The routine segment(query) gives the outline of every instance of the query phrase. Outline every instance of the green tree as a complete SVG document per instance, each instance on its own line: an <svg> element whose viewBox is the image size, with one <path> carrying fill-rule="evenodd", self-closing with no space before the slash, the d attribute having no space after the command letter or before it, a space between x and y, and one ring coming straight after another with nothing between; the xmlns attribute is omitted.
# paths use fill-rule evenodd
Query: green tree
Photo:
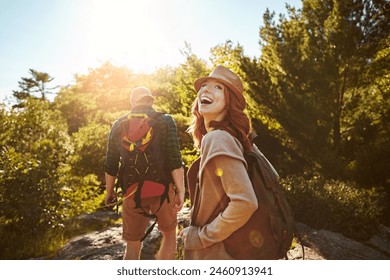
<svg viewBox="0 0 390 280"><path fill-rule="evenodd" d="M248 94L249 84L253 81L249 78L247 78L247 70L243 65L257 65L256 60L255 60L244 55L244 47L238 43L235 46L232 41L228 40L224 43L218 45L210 49L211 54L210 59L213 65L213 68L218 65L222 65L230 69L240 76L243 83L244 89L244 94L247 104L247 110L251 118L260 119L265 122L274 127L274 128L278 128L280 126L273 120L269 119L268 115L262 112L268 108L264 106L260 103L258 103Z"/></svg>
<svg viewBox="0 0 390 280"><path fill-rule="evenodd" d="M55 108L59 109L66 120L69 128L69 133L72 134L85 125L92 122L105 124L109 124L113 121L111 113L121 112L129 110L130 106L129 98L131 89L145 81L145 75L135 75L129 69L116 67L109 63L105 63L96 69L90 69L88 74L84 75L76 75L75 80L75 85L69 86L62 89L59 93L54 102Z"/></svg>
<svg viewBox="0 0 390 280"><path fill-rule="evenodd" d="M0 184L1 199L0 214L1 223L0 230L3 237L1 243L1 251L5 256L14 254L18 255L24 246L35 250L34 246L29 247L31 239L38 236L42 237L46 231L59 226L63 220L59 208L60 199L59 170L65 162L66 157L70 152L71 146L62 121L58 114L49 110L49 102L31 99L26 99L25 108L21 111L2 112L3 124L1 130L1 162L2 174Z"/></svg>
<svg viewBox="0 0 390 280"><path fill-rule="evenodd" d="M268 11L264 14L264 25L260 30L262 53L254 68L250 61L242 64L249 80L250 92L253 99L269 108L265 112L280 123L289 138L293 142L294 148L311 166L316 166L327 175L334 177L344 177L346 167L351 160L350 156L343 152L344 136L347 128L342 126L345 118L350 112L363 109L351 103L353 96L360 95L360 82L371 65L380 48L385 46L381 42L388 37L389 30L385 14L389 5L387 1L378 1L304 0L302 10L297 10L293 7L287 5L287 17L282 15L277 24L274 20L275 14Z"/></svg>
<svg viewBox="0 0 390 280"><path fill-rule="evenodd" d="M198 78L209 74L206 62L198 57L192 53L191 47L187 42L185 46L181 53L186 57L186 61L179 66L176 70L176 79L175 83L173 87L174 98L179 100L181 105L181 109L179 112L184 116L191 116L191 108L197 94L194 88L194 81Z"/></svg>
<svg viewBox="0 0 390 280"><path fill-rule="evenodd" d="M366 70L367 71L360 81L360 86L355 90L360 93L352 95L342 122L342 127L344 127L343 140L344 138L343 149L344 154L352 159L347 166L347 171L349 175L365 185L381 184L379 185L389 186L388 166L390 165L390 128L388 124L390 120L390 48L385 46L379 51ZM387 39L382 41L381 44L389 46L390 40L390 36Z"/></svg>
<svg viewBox="0 0 390 280"><path fill-rule="evenodd" d="M240 67L239 68L241 60L244 56L244 48L239 43L235 46L231 40L227 40L226 42L211 48L210 53L211 53L210 57L210 61L211 61L214 67L218 65L222 65L230 69L236 73L240 75L244 74Z"/></svg>
<svg viewBox="0 0 390 280"><path fill-rule="evenodd" d="M110 129L109 125L104 125L95 123L91 123L82 127L70 137L74 147L74 152L70 160L70 162L72 169L74 175L83 177L89 174L94 174L98 176L99 181L103 182L104 174L104 162L107 143L107 139Z"/></svg>
<svg viewBox="0 0 390 280"><path fill-rule="evenodd" d="M176 77L176 73L177 69L173 67L167 66L157 69L151 76L152 84L151 89L156 97L155 104L159 109L167 113L172 114L182 111L182 105L179 97L178 99L178 94L175 90Z"/></svg>
<svg viewBox="0 0 390 280"><path fill-rule="evenodd" d="M1 110L0 118L3 124L0 129L0 167L0 234L2 238L0 242L0 252L1 258L22 258L35 257L45 253L60 239L64 224L71 217L96 207L101 200L98 181L92 177L78 177L72 176L72 166L66 163L73 153L73 147L67 132L67 126L59 111L51 110L49 101L32 98L27 98L23 109Z"/></svg>
<svg viewBox="0 0 390 280"><path fill-rule="evenodd" d="M13 95L18 101L20 105L23 101L29 97L35 97L37 93L40 97L43 100L47 99L47 94L53 93L50 91L57 87L48 87L47 85L55 79L47 73L38 71L33 69L29 69L30 78L23 77L19 83L18 81L20 90L18 91L13 91Z"/></svg>

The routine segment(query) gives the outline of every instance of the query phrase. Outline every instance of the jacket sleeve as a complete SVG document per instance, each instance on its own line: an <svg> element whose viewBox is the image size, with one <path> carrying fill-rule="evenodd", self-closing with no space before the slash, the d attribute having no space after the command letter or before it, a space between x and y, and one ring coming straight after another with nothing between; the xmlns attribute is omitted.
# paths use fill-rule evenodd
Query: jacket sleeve
<svg viewBox="0 0 390 280"><path fill-rule="evenodd" d="M170 172L183 166L181 155L179 142L176 123L170 115L165 115L166 129L166 134L165 147L167 158L167 167L169 172Z"/></svg>
<svg viewBox="0 0 390 280"><path fill-rule="evenodd" d="M118 119L113 125L108 136L107 148L105 162L105 167L104 165L105 172L112 176L117 176L119 168L120 159L119 142L119 138L118 134L120 129L120 122Z"/></svg>

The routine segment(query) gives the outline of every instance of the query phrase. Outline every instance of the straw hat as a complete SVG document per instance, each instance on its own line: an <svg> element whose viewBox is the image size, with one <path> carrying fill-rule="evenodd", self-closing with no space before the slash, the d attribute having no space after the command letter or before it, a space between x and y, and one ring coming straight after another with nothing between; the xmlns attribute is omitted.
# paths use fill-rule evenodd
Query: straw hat
<svg viewBox="0 0 390 280"><path fill-rule="evenodd" d="M140 86L133 89L131 93L130 101L132 105L139 103L140 100L146 97L152 98L154 101L154 98L151 92L148 88Z"/></svg>
<svg viewBox="0 0 390 280"><path fill-rule="evenodd" d="M214 79L222 83L234 92L235 94L242 95L243 91L243 87L242 83L240 79L237 75L227 68L223 66L219 65L213 70L209 76L202 77L197 79L194 83L194 86L197 92L199 91L203 83L208 79Z"/></svg>

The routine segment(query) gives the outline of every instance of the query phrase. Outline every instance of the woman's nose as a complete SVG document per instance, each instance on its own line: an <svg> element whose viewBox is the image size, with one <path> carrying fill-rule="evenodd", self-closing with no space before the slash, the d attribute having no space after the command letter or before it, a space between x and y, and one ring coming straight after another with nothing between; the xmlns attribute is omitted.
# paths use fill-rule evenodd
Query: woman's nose
<svg viewBox="0 0 390 280"><path fill-rule="evenodd" d="M206 93L210 93L210 92L207 86L203 86L198 92L198 95Z"/></svg>

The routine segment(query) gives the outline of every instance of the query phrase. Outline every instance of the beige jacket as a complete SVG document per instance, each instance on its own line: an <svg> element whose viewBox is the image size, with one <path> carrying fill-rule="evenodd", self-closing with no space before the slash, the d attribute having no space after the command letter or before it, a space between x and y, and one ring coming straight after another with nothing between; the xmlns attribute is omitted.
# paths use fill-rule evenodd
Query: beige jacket
<svg viewBox="0 0 390 280"><path fill-rule="evenodd" d="M257 208L257 200L246 170L246 164L243 154L243 150L242 146L238 140L225 131L217 130L206 133L202 141L201 150L202 155L199 172L199 182L200 190L197 196L194 204L196 209L192 209L192 218L195 222L195 226L191 226L186 237L184 259L233 259L225 250L222 241L247 222L250 217ZM229 198L230 202L224 211L208 224L207 222L223 197L225 192Z"/></svg>

